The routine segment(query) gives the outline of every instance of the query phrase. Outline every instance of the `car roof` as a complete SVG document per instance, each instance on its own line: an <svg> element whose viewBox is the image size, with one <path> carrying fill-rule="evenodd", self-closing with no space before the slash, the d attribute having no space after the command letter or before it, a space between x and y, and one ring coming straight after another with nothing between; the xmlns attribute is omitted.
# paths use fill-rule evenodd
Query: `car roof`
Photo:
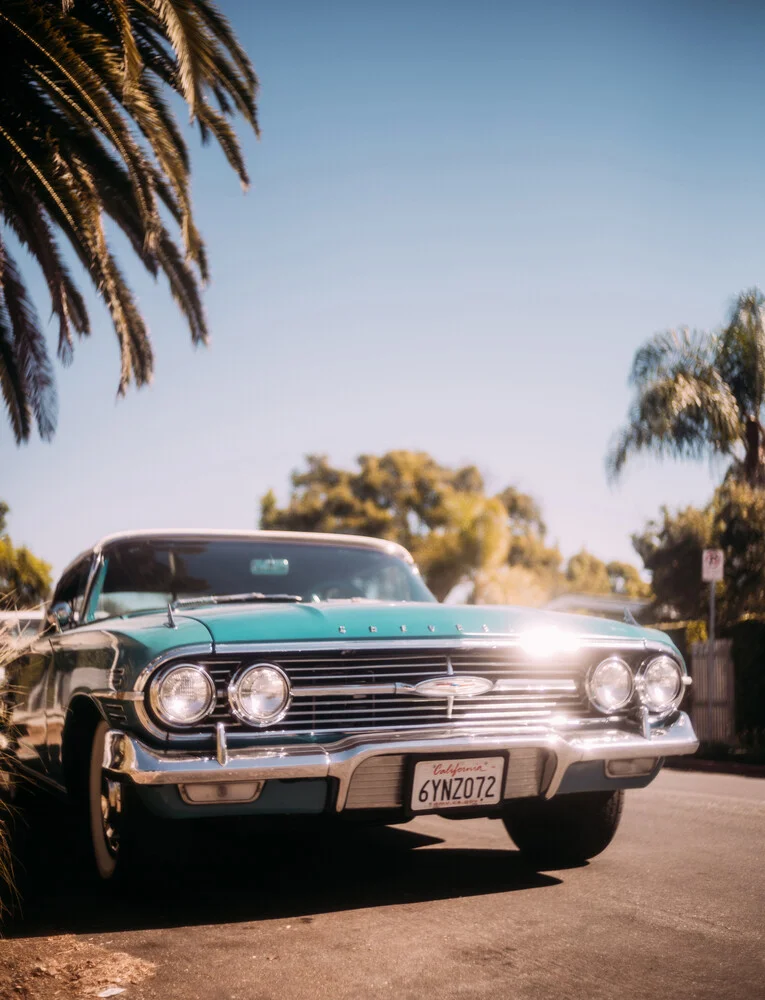
<svg viewBox="0 0 765 1000"><path fill-rule="evenodd" d="M369 536L338 533L306 532L269 530L209 529L148 529L113 533L103 537L90 549L83 551L64 568L61 577L81 560L93 553L99 553L106 547L118 542L158 539L177 540L226 538L231 539L270 540L290 542L302 541L317 544L355 546L376 549L402 558L411 563L413 559L407 549L395 542Z"/></svg>

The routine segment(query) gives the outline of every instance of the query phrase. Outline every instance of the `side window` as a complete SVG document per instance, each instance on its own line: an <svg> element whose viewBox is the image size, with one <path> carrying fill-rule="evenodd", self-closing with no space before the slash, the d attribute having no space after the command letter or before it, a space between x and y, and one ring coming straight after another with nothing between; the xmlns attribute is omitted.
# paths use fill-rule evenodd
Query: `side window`
<svg viewBox="0 0 765 1000"><path fill-rule="evenodd" d="M53 597L52 603L66 602L70 604L75 614L75 621L79 622L82 617L84 597L87 584L91 560L87 559L78 563L61 578Z"/></svg>

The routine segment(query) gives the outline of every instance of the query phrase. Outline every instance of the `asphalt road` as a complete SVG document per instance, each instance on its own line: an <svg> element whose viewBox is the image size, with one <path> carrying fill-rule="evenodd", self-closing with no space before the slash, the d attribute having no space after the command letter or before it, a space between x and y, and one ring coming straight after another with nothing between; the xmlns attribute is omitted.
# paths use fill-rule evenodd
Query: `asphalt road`
<svg viewBox="0 0 765 1000"><path fill-rule="evenodd" d="M510 998L514 1000L662 998L765 998L765 780L665 771L649 789L628 794L621 828L609 851L585 867L538 873L525 868L499 821L451 821L427 817L404 827L316 836L256 836L232 829L217 838L198 832L121 897L83 886L82 871L60 823L52 822L45 834L25 833L24 911L7 929L10 939L0 945L42 959L60 940L102 956L121 951L150 963L121 996L125 1000L364 1000L368 998ZM62 986L61 996L83 996Z"/></svg>

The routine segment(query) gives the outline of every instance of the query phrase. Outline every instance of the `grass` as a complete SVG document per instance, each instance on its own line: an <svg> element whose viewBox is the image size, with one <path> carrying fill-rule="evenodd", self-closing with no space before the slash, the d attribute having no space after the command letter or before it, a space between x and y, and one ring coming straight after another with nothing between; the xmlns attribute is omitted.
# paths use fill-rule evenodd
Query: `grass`
<svg viewBox="0 0 765 1000"><path fill-rule="evenodd" d="M18 655L18 647L13 644L14 637L8 624L0 622L0 918L8 908L6 901L15 898L15 888L10 837L10 822L12 815L12 807L8 797L12 787L12 760L11 756L12 736L7 700L10 689L6 673L8 666Z"/></svg>

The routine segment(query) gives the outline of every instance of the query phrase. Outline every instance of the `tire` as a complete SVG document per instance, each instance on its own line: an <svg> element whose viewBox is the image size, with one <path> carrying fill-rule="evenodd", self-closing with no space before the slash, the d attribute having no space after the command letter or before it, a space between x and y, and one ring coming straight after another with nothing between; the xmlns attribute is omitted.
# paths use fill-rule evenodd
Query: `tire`
<svg viewBox="0 0 765 1000"><path fill-rule="evenodd" d="M623 789L613 791L565 794L549 799L533 799L519 800L511 806L503 817L505 828L523 856L538 868L558 868L581 864L603 852L614 837L622 815L624 796Z"/></svg>
<svg viewBox="0 0 765 1000"><path fill-rule="evenodd" d="M139 809L139 804L133 795L130 787L110 779L103 771L103 759L105 736L109 729L108 723L101 719L94 729L88 766L87 783L87 816L93 860L96 872L101 880L114 883L122 881L127 874L134 869L139 842L136 813Z"/></svg>

